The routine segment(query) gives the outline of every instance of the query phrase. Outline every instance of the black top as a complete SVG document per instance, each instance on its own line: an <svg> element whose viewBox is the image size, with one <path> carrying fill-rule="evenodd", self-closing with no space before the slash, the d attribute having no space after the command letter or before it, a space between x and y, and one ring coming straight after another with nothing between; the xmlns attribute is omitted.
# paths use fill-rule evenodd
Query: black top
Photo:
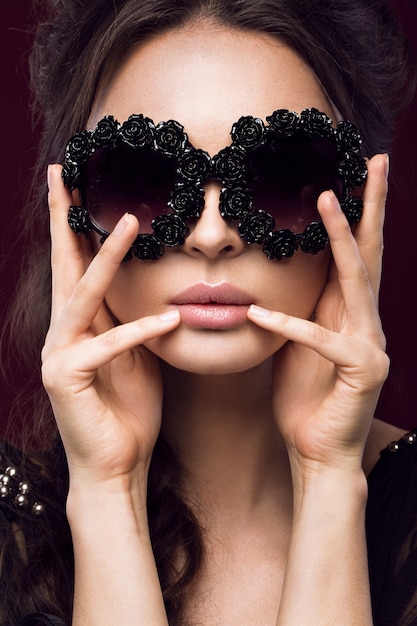
<svg viewBox="0 0 417 626"><path fill-rule="evenodd" d="M370 577L374 622L375 626L417 626L417 427L397 442L391 444L381 452L380 458L368 477L369 493L366 518Z"/></svg>
<svg viewBox="0 0 417 626"><path fill-rule="evenodd" d="M371 593L374 619L374 626L417 626L417 427L398 441L391 444L381 452L380 458L368 477L369 491L366 515L366 524ZM55 616L37 613L23 618L17 626L65 626L64 622Z"/></svg>

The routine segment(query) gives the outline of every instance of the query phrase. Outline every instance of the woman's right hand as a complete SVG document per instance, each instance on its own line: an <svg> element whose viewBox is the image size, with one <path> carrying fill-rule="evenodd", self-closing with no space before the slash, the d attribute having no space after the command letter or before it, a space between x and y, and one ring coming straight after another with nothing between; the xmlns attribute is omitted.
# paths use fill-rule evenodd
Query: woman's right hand
<svg viewBox="0 0 417 626"><path fill-rule="evenodd" d="M148 317L115 327L104 303L106 292L138 231L138 222L133 216L125 215L94 258L85 242L69 229L66 216L73 199L62 183L60 165L51 165L48 172L52 246L52 304L51 321L42 354L42 372L44 385L48 393L66 452L72 485L84 484L110 483L115 480L131 489L137 480L145 482L148 465L160 428L162 404L162 389L158 361L142 344L148 340L173 330L180 322L179 311L171 311L164 315Z"/></svg>

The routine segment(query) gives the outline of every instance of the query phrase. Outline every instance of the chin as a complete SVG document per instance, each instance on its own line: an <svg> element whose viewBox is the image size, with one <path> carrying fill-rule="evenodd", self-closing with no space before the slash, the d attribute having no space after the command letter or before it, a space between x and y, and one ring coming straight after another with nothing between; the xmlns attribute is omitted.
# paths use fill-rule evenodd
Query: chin
<svg viewBox="0 0 417 626"><path fill-rule="evenodd" d="M202 375L225 375L243 372L256 367L268 359L283 346L286 340L251 324L246 324L244 328L227 331L185 331L181 328L169 334L152 340L146 343L146 347L157 356L176 369L191 373Z"/></svg>

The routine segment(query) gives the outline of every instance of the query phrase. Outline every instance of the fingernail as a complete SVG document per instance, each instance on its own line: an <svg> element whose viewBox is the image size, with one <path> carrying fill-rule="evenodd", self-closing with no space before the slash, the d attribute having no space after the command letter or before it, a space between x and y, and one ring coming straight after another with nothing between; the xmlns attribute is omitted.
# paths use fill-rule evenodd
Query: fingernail
<svg viewBox="0 0 417 626"><path fill-rule="evenodd" d="M118 235L122 234L128 224L128 213L125 213L122 218L118 221L113 231L113 234L117 236Z"/></svg>
<svg viewBox="0 0 417 626"><path fill-rule="evenodd" d="M161 321L166 322L171 322L178 319L179 315L179 311L177 310L170 310L170 311L160 314L158 317Z"/></svg>
<svg viewBox="0 0 417 626"><path fill-rule="evenodd" d="M330 188L329 193L331 196L331 200L334 208L336 212L341 213L342 211L339 200L338 199L336 195L332 189L331 190Z"/></svg>
<svg viewBox="0 0 417 626"><path fill-rule="evenodd" d="M270 316L271 315L271 311L257 305L251 305L249 309L252 314L258 317L262 318L266 318Z"/></svg>
<svg viewBox="0 0 417 626"><path fill-rule="evenodd" d="M390 164L389 155L387 154L385 154L385 167L384 171L386 179L387 180L388 180L389 172L389 168Z"/></svg>
<svg viewBox="0 0 417 626"><path fill-rule="evenodd" d="M48 165L47 170L47 181L48 191L50 190L51 186L51 165Z"/></svg>

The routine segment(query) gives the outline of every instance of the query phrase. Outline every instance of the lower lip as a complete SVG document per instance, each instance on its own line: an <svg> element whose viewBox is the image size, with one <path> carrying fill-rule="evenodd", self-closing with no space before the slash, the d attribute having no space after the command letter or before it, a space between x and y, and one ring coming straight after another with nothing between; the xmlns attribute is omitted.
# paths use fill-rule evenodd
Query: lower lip
<svg viewBox="0 0 417 626"><path fill-rule="evenodd" d="M204 304L197 303L191 304L178 305L178 309L180 310L182 322L189 326L201 328L214 329L223 329L232 328L244 324L247 320L247 311L250 305L230 305L214 303L210 303Z"/></svg>

